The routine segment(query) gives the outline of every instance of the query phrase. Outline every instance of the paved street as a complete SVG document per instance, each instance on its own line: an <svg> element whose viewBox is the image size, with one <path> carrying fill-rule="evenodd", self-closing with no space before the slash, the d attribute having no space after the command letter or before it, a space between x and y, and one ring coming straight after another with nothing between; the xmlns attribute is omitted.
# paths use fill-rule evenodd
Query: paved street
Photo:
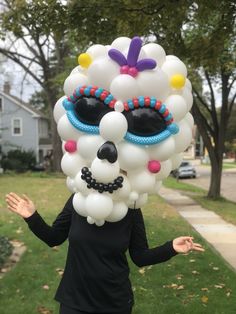
<svg viewBox="0 0 236 314"><path fill-rule="evenodd" d="M235 191L236 179L236 168L231 168L233 169L228 169L223 171L221 189L221 194L226 198L232 201L236 202L236 195ZM211 167L209 166L196 164L196 162L191 162L195 165L197 173L197 178L195 179L183 179L183 182L190 183L194 185L205 189L208 190L210 182L210 175Z"/></svg>

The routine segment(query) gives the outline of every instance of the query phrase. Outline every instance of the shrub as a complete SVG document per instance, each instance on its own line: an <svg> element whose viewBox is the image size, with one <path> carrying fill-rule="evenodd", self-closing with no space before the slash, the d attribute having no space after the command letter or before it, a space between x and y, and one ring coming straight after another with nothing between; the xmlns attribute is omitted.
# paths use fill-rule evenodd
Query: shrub
<svg viewBox="0 0 236 314"><path fill-rule="evenodd" d="M0 269L3 266L8 256L9 257L11 255L13 247L12 246L12 245L6 237L0 236Z"/></svg>
<svg viewBox="0 0 236 314"><path fill-rule="evenodd" d="M35 155L33 151L27 151L21 150L17 149L19 150L10 150L5 157L4 155L1 161L1 165L4 170L4 171L9 170L14 170L18 172L23 172L29 170L30 170L34 167L36 163L36 159Z"/></svg>

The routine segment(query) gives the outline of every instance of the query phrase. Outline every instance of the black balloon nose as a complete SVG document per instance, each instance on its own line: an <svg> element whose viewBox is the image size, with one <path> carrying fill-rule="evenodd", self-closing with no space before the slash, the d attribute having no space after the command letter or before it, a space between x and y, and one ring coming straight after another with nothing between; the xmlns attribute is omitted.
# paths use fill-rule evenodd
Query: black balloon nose
<svg viewBox="0 0 236 314"><path fill-rule="evenodd" d="M116 162L118 156L116 147L112 142L108 141L107 141L100 147L97 153L97 157L102 160L105 159L112 163Z"/></svg>

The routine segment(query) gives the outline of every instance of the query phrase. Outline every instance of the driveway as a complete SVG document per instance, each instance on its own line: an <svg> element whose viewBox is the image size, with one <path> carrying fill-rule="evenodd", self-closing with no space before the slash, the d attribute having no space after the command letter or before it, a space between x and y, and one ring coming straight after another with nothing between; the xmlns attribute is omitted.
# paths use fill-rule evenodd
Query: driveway
<svg viewBox="0 0 236 314"><path fill-rule="evenodd" d="M236 180L236 168L231 168L233 169L228 169L223 171L222 177L221 188L221 195L226 198L234 202L236 202L236 194L235 190ZM197 178L195 179L185 179L181 181L188 183L189 183L198 187L208 190L210 183L210 174L211 168L210 166L200 165L195 165L197 173Z"/></svg>

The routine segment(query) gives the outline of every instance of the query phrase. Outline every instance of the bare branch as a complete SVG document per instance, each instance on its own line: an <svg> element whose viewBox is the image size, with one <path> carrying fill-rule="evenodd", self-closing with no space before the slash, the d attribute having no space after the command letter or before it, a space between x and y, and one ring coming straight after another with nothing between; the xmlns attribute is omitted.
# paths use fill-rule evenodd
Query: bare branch
<svg viewBox="0 0 236 314"><path fill-rule="evenodd" d="M236 80L236 77L234 77L233 76L232 81L228 87L230 93L230 91L233 85Z"/></svg>
<svg viewBox="0 0 236 314"><path fill-rule="evenodd" d="M215 98L214 91L212 86L210 77L208 71L205 71L205 76L207 80L210 91L211 97L211 111L212 119L214 126L215 129L218 134L219 126L219 125L217 117L216 109Z"/></svg>
<svg viewBox="0 0 236 314"><path fill-rule="evenodd" d="M15 50L14 52L12 51L1 48L0 49L0 53L1 53L6 56L13 55L18 57L21 58L25 59L31 62L31 63L33 62L39 65L41 64L33 58L32 57L28 57L19 53L18 54Z"/></svg>
<svg viewBox="0 0 236 314"><path fill-rule="evenodd" d="M211 116L211 111L208 105L207 104L200 95L194 86L192 86L194 93L198 99L207 110L210 114Z"/></svg>
<svg viewBox="0 0 236 314"><path fill-rule="evenodd" d="M232 98L231 102L229 104L229 116L231 114L232 108L233 108L236 97L236 92Z"/></svg>

